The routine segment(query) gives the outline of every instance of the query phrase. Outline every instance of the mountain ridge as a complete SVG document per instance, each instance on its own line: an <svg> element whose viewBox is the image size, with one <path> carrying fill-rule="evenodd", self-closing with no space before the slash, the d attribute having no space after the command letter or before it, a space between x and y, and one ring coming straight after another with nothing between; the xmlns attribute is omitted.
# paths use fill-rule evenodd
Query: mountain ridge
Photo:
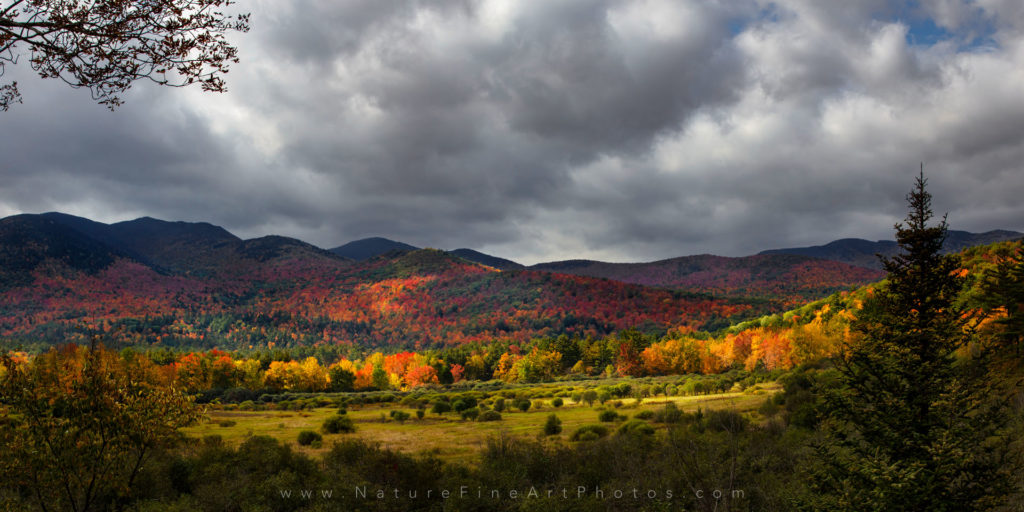
<svg viewBox="0 0 1024 512"><path fill-rule="evenodd" d="M517 270L526 268L526 266L511 260L483 253L472 249L464 248L459 248L448 252L464 259L502 270Z"/></svg>
<svg viewBox="0 0 1024 512"><path fill-rule="evenodd" d="M668 329L713 330L750 317L784 311L795 303L878 279L879 271L798 255L758 255L740 258L700 255L642 263L611 264L586 260L569 260L501 271L476 250L398 249L355 262L297 239L271 235L245 241L210 223L177 223L145 218L110 225L54 212L11 216L0 220L0 342L13 343L30 339L43 344L87 340L84 335L102 335L120 346L222 347L319 345L410 348L500 340L515 343L557 335L600 336L630 327L657 333Z"/></svg>
<svg viewBox="0 0 1024 512"><path fill-rule="evenodd" d="M610 263L588 260L569 260L537 264L528 268L535 270L606 278L634 284L681 289L718 295L763 297L768 296L794 304L810 299L822 297L839 290L881 279L883 273L842 263L795 255L757 255L741 257L728 257L704 254L672 258L644 263Z"/></svg>
<svg viewBox="0 0 1024 512"><path fill-rule="evenodd" d="M337 255L358 261L363 261L382 254L397 251L413 251L420 248L405 243L392 240L382 237L371 237L351 241L336 247L327 250Z"/></svg>
<svg viewBox="0 0 1024 512"><path fill-rule="evenodd" d="M223 228L206 222L167 221L146 217L109 224L101 223L84 218L56 212L41 214L24 214L3 219L9 223L30 223L47 222L66 230L64 235L70 239L88 240L90 249L98 255L105 252L141 263L159 273L201 276L223 274L238 274L250 271L253 264L284 257L317 260L331 259L340 264L349 261L298 239L273 235L246 240L241 239ZM0 238L0 245L12 245L12 243Z"/></svg>
<svg viewBox="0 0 1024 512"><path fill-rule="evenodd" d="M883 267L875 254L890 257L895 255L898 249L896 242L891 240L872 241L858 238L843 238L822 245L766 250L762 251L757 255L784 254L794 254L847 263L852 265L879 270ZM975 233L950 229L942 253L952 253L970 247L1024 238L1024 233L1007 230L992 230L981 233Z"/></svg>

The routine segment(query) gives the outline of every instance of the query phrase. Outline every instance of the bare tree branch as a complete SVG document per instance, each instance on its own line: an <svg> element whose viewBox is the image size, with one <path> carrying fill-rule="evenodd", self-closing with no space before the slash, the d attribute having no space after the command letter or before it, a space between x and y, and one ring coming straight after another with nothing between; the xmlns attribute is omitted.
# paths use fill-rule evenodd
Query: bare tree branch
<svg viewBox="0 0 1024 512"><path fill-rule="evenodd" d="M204 91L222 92L227 89L223 77L231 63L238 63L237 49L226 41L227 32L247 32L249 15L227 15L221 10L233 4L233 0L13 0L0 7L0 77L6 64L17 65L20 55L27 55L32 69L42 78L58 78L74 88L88 88L96 101L113 109L122 103L121 97L137 80L147 79L158 84L176 87L199 84ZM0 111L22 100L16 83L0 85Z"/></svg>

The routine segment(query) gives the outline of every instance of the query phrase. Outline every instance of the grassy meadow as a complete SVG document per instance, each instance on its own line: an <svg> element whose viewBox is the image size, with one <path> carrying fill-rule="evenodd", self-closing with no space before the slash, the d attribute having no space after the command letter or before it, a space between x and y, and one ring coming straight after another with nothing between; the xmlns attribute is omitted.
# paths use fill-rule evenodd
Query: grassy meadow
<svg viewBox="0 0 1024 512"><path fill-rule="evenodd" d="M506 398L506 406L499 421L478 421L464 418L454 411L439 414L431 411L427 401L448 400L452 403L466 392L452 389L434 390L427 396L406 394L406 405L397 400L383 403L347 403L347 413L356 427L355 433L327 434L320 429L326 419L337 414L339 407L334 405L294 410L269 409L263 410L241 410L234 404L208 406L206 418L199 424L183 430L188 437L220 436L226 445L236 446L253 436L270 436L302 453L314 455L326 452L334 442L343 438L357 438L384 448L413 455L428 454L450 462L473 463L489 438L501 435L523 438L538 438L549 415L554 414L562 421L562 434L548 437L549 442L569 443L569 436L580 426L599 423L600 411L613 410L619 415L618 421L605 423L611 430L644 411L657 412L671 402L682 412L691 413L701 410L731 409L744 414L756 422L763 419L758 411L769 396L782 389L776 382L762 382L741 390L734 388L725 392L679 396L659 396L611 398L603 404L572 400L570 395L583 389L579 384L542 384L503 391L484 392L479 404L492 409L494 402L500 396L539 396L530 400L532 406L525 412L513 407L514 398ZM305 430L316 431L324 437L319 447L302 446L297 443L299 433ZM391 411L405 411L410 417L402 422L391 417ZM557 408L552 403L557 396L562 395L563 405ZM332 401L346 400L344 394L331 394ZM416 408L424 408L423 419L417 419ZM650 422L656 430L667 428L664 424ZM618 379L618 383L630 383L631 379Z"/></svg>

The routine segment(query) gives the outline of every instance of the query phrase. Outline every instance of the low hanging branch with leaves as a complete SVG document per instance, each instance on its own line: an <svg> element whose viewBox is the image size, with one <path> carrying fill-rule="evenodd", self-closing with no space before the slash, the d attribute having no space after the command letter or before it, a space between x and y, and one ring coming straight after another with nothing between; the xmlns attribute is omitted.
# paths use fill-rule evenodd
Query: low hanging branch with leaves
<svg viewBox="0 0 1024 512"><path fill-rule="evenodd" d="M27 55L31 66L42 78L58 78L74 88L88 88L95 100L113 110L123 102L121 96L137 80L146 79L161 85L179 87L200 83L204 91L222 92L227 89L223 77L231 63L238 63L237 49L228 42L226 36L231 31L246 32L249 28L249 14L229 15L223 10L235 2L228 0L13 0L0 5L0 77L6 70L6 66L18 64L20 59ZM6 111L12 104L22 102L17 82L0 85L0 110Z"/></svg>

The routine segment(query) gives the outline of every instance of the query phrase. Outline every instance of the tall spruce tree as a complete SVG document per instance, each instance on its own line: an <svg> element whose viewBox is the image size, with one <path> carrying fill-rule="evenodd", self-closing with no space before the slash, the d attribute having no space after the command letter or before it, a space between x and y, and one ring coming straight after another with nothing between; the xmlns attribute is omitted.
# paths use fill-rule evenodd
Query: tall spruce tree
<svg viewBox="0 0 1024 512"><path fill-rule="evenodd" d="M856 334L836 362L843 384L825 397L829 415L823 440L815 446L824 463L816 477L817 494L812 507L839 510L963 511L989 509L1007 497L1010 487L1005 457L1007 415L987 377L985 357L957 358L957 352L971 340L964 315L954 302L963 285L957 257L940 253L948 230L945 217L936 225L928 225L934 214L922 170L908 199L909 213L905 223L895 225L900 254L892 258L882 258L889 279L865 303L854 326Z"/></svg>

